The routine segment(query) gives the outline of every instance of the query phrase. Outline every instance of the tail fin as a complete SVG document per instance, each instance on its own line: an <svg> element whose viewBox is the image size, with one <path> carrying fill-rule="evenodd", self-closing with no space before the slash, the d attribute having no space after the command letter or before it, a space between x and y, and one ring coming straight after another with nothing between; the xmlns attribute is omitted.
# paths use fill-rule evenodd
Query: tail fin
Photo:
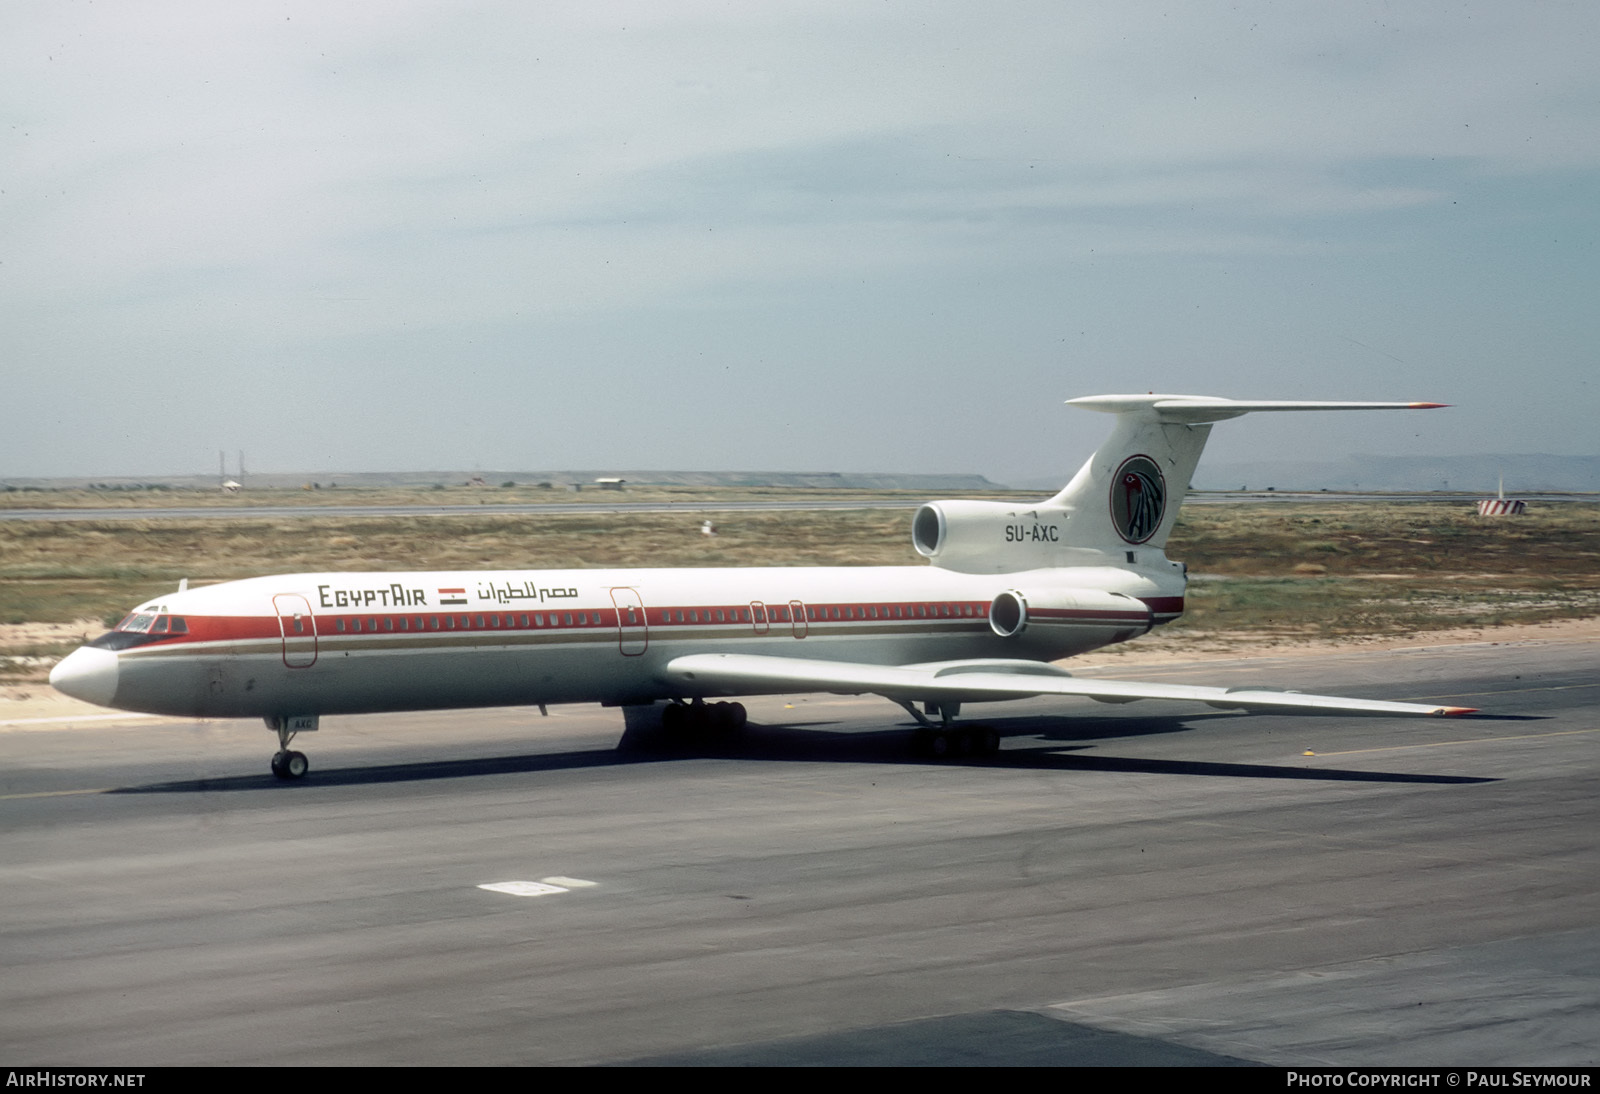
<svg viewBox="0 0 1600 1094"><path fill-rule="evenodd" d="M1441 407L1442 403L1238 401L1213 397L1148 394L1092 396L1069 400L1067 405L1118 415L1113 433L1047 506L1072 510L1071 539L1074 546L1121 549L1129 544L1163 549L1189 486L1212 424L1253 412L1278 411L1416 409Z"/></svg>
<svg viewBox="0 0 1600 1094"><path fill-rule="evenodd" d="M939 567L970 573L1002 573L1057 566L1134 562L1135 548L1163 550L1213 424L1252 412L1275 411L1427 409L1446 405L1431 403L1238 401L1212 397L1150 394L1093 396L1069 400L1069 405L1118 416L1111 436L1057 495L1042 504L1022 505L1007 502L949 501L927 503L913 520L914 548Z"/></svg>

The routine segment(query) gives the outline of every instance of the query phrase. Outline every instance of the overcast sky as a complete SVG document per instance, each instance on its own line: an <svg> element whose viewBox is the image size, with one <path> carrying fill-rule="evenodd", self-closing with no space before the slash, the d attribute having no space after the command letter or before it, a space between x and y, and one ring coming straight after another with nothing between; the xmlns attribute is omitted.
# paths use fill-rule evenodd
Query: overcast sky
<svg viewBox="0 0 1600 1094"><path fill-rule="evenodd" d="M974 3L969 2L165 3L12 0L0 12L0 476L199 474L242 448L251 470L637 468L976 471L1001 481L1071 473L1110 422L1060 405L1077 394L1152 390L1236 397L1437 400L1457 409L1404 415L1261 416L1219 426L1208 459L1315 458L1364 453L1600 452L1600 5L1585 3Z"/></svg>

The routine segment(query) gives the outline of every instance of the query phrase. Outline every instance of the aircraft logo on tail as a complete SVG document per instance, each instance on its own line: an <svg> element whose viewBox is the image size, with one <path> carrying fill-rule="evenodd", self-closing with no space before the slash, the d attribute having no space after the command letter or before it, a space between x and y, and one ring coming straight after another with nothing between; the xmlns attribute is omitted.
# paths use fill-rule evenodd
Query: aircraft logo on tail
<svg viewBox="0 0 1600 1094"><path fill-rule="evenodd" d="M1149 540L1160 526L1165 511L1166 489L1164 479L1158 465L1149 456L1135 455L1124 461L1112 481L1110 502L1113 523L1119 535L1128 543L1140 544Z"/></svg>

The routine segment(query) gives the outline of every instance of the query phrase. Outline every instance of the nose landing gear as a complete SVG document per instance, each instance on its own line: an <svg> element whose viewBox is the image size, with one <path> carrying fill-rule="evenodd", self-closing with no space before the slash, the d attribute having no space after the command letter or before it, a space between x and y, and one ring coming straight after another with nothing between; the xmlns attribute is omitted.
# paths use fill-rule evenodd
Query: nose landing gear
<svg viewBox="0 0 1600 1094"><path fill-rule="evenodd" d="M298 733L317 729L317 715L268 717L264 719L266 726L277 734L280 748L271 759L270 768L273 775L282 780L294 780L302 778L309 770L309 762L304 753L288 749L289 744Z"/></svg>
<svg viewBox="0 0 1600 1094"><path fill-rule="evenodd" d="M271 772L280 779L288 780L302 778L308 770L308 760L304 753L288 750L280 750L271 759Z"/></svg>

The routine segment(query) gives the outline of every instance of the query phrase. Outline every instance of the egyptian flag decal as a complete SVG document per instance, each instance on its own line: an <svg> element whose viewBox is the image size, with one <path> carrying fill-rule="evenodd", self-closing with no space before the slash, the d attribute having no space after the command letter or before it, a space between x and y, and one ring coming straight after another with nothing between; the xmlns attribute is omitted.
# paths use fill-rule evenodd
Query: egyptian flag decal
<svg viewBox="0 0 1600 1094"><path fill-rule="evenodd" d="M1133 455L1123 462L1112 479L1110 494L1111 515L1116 532L1128 543L1139 544L1148 541L1157 531L1164 515L1166 491L1163 475L1154 460L1144 455Z"/></svg>
<svg viewBox="0 0 1600 1094"><path fill-rule="evenodd" d="M468 604L465 588L439 588L438 592L440 599L440 604L446 606Z"/></svg>

